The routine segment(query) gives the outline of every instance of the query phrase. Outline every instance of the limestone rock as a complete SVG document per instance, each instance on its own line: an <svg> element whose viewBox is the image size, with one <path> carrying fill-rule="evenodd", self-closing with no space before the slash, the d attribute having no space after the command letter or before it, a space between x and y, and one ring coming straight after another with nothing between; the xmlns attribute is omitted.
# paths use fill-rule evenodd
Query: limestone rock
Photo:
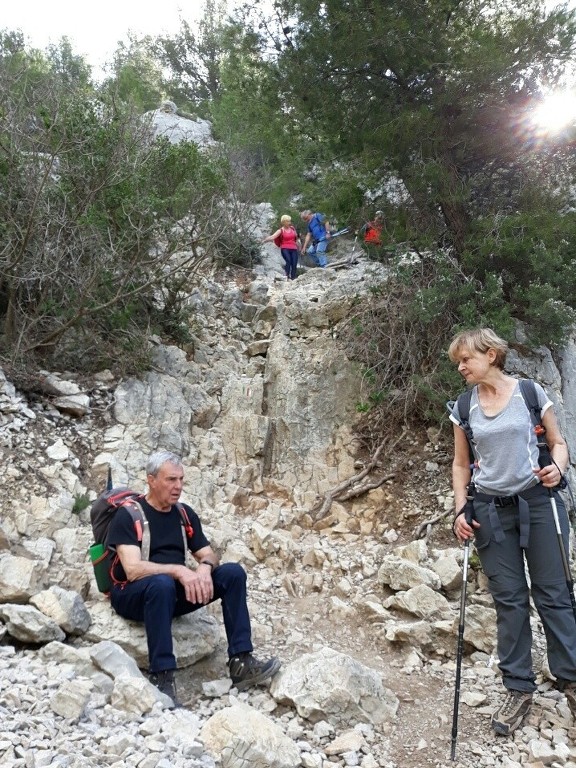
<svg viewBox="0 0 576 768"><path fill-rule="evenodd" d="M145 630L143 624L126 620L116 614L107 602L103 600L89 606L92 623L84 636L86 640L96 643L106 640L114 641L131 656L135 659L139 667L148 668L148 653ZM211 654L215 649L219 640L219 624L215 618L206 613L206 609L200 609L192 613L175 619L172 626L174 642L174 650L179 667L186 667Z"/></svg>
<svg viewBox="0 0 576 768"><path fill-rule="evenodd" d="M202 147L208 147L215 144L212 134L212 125L209 121L201 119L192 119L178 115L176 106L173 102L165 101L160 109L145 113L142 119L150 124L154 137L166 137L171 144L176 144L185 141L194 143Z"/></svg>
<svg viewBox="0 0 576 768"><path fill-rule="evenodd" d="M380 723L394 719L399 703L393 692L385 688L380 675L374 670L363 665L346 655L325 647L315 653L305 654L296 662L285 666L272 680L270 692L278 702L292 704L301 716L313 722L324 719L333 723L346 724L353 721Z"/></svg>
<svg viewBox="0 0 576 768"><path fill-rule="evenodd" d="M278 726L260 713L248 706L239 703L215 713L203 727L200 734L202 741L213 754L220 757L223 768L254 768L258 766L269 768L297 768L300 764L300 752L292 740L287 737Z"/></svg>
<svg viewBox="0 0 576 768"><path fill-rule="evenodd" d="M0 617L5 624L8 632L15 639L28 643L45 643L55 640L64 640L66 636L58 624L31 605L0 604Z"/></svg>
<svg viewBox="0 0 576 768"><path fill-rule="evenodd" d="M0 558L0 602L26 602L39 588L42 576L46 569L39 561L27 558L14 556L10 553L1 553Z"/></svg>
<svg viewBox="0 0 576 768"><path fill-rule="evenodd" d="M47 590L36 594L30 599L30 603L47 616L53 619L68 635L81 635L89 628L91 621L91 617L80 595L70 590L65 590L56 585L54 585Z"/></svg>
<svg viewBox="0 0 576 768"><path fill-rule="evenodd" d="M91 695L93 688L92 684L89 680L79 679L64 683L60 686L52 698L51 705L54 712L64 718L69 719L77 719L82 715Z"/></svg>
<svg viewBox="0 0 576 768"><path fill-rule="evenodd" d="M421 584L404 592L400 592L392 596L384 601L384 608L392 608L412 614L421 618L432 620L440 618L447 619L453 617L453 610L447 600L441 595L425 584Z"/></svg>
<svg viewBox="0 0 576 768"><path fill-rule="evenodd" d="M388 585L396 591L409 589L424 584L435 590L439 590L441 586L440 578L437 573L429 569L394 555L391 555L386 557L378 572L378 579L380 583Z"/></svg>

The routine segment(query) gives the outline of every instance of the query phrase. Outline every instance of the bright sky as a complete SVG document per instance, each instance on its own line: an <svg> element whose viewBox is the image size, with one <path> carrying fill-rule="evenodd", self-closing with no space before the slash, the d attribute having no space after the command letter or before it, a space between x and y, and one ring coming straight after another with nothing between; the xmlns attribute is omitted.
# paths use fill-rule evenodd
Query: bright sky
<svg viewBox="0 0 576 768"><path fill-rule="evenodd" d="M63 35L70 39L74 52L85 56L90 64L96 67L110 60L119 40L126 40L127 31L131 31L138 36L147 34L158 35L166 32L172 34L178 31L180 16L192 25L203 14L204 0L98 0L88 3L77 0L3 0L0 15L0 29L21 30L32 46L43 49L51 43L57 43Z"/></svg>

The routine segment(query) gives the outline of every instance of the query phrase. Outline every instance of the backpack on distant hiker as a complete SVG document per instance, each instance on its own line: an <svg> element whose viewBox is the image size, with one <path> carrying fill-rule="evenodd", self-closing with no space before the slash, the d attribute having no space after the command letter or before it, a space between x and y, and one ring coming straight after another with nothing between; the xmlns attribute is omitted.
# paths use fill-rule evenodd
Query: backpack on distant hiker
<svg viewBox="0 0 576 768"><path fill-rule="evenodd" d="M320 242L325 240L327 244L326 250L330 252L335 244L335 238L350 233L350 226L346 226L338 230L331 229L329 230L330 236L329 238L324 236L319 240L312 235L312 241L313 245L317 245ZM308 224L308 231L312 234L311 224L313 220L316 220L321 227L324 228L324 223L326 220L326 216L317 212Z"/></svg>
<svg viewBox="0 0 576 768"><path fill-rule="evenodd" d="M378 246L381 245L382 227L380 226L375 226L374 222L368 222L365 227L364 241L365 243Z"/></svg>
<svg viewBox="0 0 576 768"><path fill-rule="evenodd" d="M93 502L90 512L90 517L94 539L94 543L89 548L90 558L94 569L97 585L100 592L108 594L114 581L112 570L119 561L115 548L109 546L107 542L109 529L113 519L120 508L124 508L132 518L137 539L141 546L141 558L148 561L150 552L150 534L148 522L140 502L145 495L126 488L117 487L106 490ZM193 531L187 512L183 504L178 502L177 506L181 517L184 546L186 552L188 539L192 537Z"/></svg>
<svg viewBox="0 0 576 768"><path fill-rule="evenodd" d="M312 241L313 245L317 245L320 242L327 239L325 235L320 238L316 238L313 233L314 225L314 221L318 226L320 228L324 228L324 223L326 220L326 216L319 213L315 213L308 223L308 231L312 237Z"/></svg>

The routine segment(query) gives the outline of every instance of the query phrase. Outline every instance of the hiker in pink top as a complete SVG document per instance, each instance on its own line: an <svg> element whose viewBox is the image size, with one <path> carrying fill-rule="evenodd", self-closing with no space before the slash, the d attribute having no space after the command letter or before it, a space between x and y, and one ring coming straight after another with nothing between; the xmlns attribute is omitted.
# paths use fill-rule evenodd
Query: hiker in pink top
<svg viewBox="0 0 576 768"><path fill-rule="evenodd" d="M281 227L271 235L263 239L261 243L274 242L281 250L281 254L284 261L284 269L287 280L296 280L297 274L298 252L299 236L295 228L291 223L292 219L288 214L281 217Z"/></svg>

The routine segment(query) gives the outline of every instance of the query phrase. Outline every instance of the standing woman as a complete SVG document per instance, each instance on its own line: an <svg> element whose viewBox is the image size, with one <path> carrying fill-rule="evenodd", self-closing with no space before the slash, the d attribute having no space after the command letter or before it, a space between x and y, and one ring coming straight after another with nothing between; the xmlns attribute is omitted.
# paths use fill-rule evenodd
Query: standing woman
<svg viewBox="0 0 576 768"><path fill-rule="evenodd" d="M281 248L281 254L284 261L284 270L288 280L293 280L297 278L298 247L299 237L297 231L291 222L292 220L288 214L281 217L281 227L271 235L263 239L261 243L274 242Z"/></svg>
<svg viewBox="0 0 576 768"><path fill-rule="evenodd" d="M559 431L552 403L540 385L535 385L552 463L540 469L537 439L530 413L519 388L518 380L503 372L508 345L489 328L461 332L452 340L447 354L469 386L473 387L468 420L473 436L475 463L471 467L468 441L456 403L450 417L454 424L453 484L456 515L453 528L460 543L474 535L476 548L496 607L498 660L507 697L492 716L491 724L496 733L507 735L515 730L529 711L536 686L531 657L532 637L530 625L530 591L545 630L549 667L559 689L564 691L572 713L576 715L576 622L567 585L551 503L550 490L557 487L569 463L567 447ZM569 522L563 501L554 489L564 546L567 554ZM470 482L475 516L470 527L463 513ZM525 564L530 576L530 590L525 575Z"/></svg>

